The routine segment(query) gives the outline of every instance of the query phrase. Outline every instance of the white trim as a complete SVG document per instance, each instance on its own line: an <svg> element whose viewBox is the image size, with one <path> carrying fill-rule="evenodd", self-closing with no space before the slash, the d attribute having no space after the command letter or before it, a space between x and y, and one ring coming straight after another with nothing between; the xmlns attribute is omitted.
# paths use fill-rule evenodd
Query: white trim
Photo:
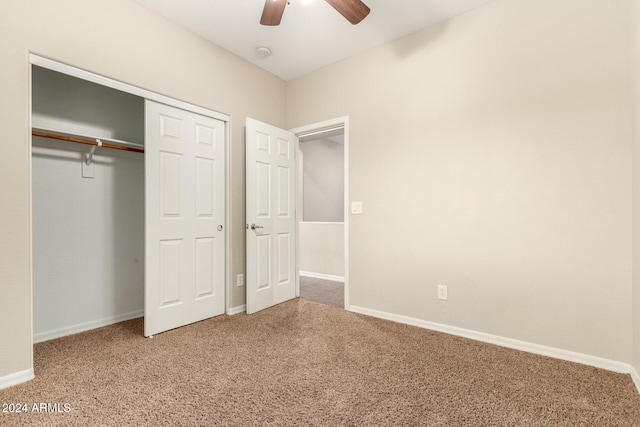
<svg viewBox="0 0 640 427"><path fill-rule="evenodd" d="M344 277L340 276L331 275L320 273L311 272L303 271L299 271L299 275L302 277L307 277L333 281L340 282L344 283L345 279Z"/></svg>
<svg viewBox="0 0 640 427"><path fill-rule="evenodd" d="M300 147L300 142L298 136L296 135L297 146L295 151L298 156L296 163L296 188L295 192L296 196L296 220L295 261L296 265L295 272L295 292L296 298L300 298L300 274L299 270L300 262L300 226L304 217L304 205L303 200L304 194L303 190L304 186L304 175L303 171L304 163L304 154Z"/></svg>
<svg viewBox="0 0 640 427"><path fill-rule="evenodd" d="M225 193L226 191L225 200L226 205L225 214L225 252L225 281L226 285L225 290L225 310L227 313L231 305L231 293L234 287L232 280L233 274L231 260L231 236L230 232L232 228L231 201L231 178L232 174L231 151L231 129L232 131L231 117L225 124Z"/></svg>
<svg viewBox="0 0 640 427"><path fill-rule="evenodd" d="M637 390L639 394L640 392L640 376L634 366L632 366L631 365L630 370L631 377Z"/></svg>
<svg viewBox="0 0 640 427"><path fill-rule="evenodd" d="M19 384L29 381L35 378L34 371L33 369L29 369L0 377L0 390Z"/></svg>
<svg viewBox="0 0 640 427"><path fill-rule="evenodd" d="M350 172L350 153L350 131L349 116L343 118L344 130L344 207L344 258L344 308L348 310L350 306L349 289L350 289L349 282L349 246L350 224L350 211L349 207L350 203L350 186L349 182Z"/></svg>
<svg viewBox="0 0 640 427"><path fill-rule="evenodd" d="M582 364L615 372L627 374L631 373L631 366L626 363L575 352L565 350L532 343L498 336L414 318L356 306L350 306L349 311L383 319L445 333L466 338L526 352Z"/></svg>
<svg viewBox="0 0 640 427"><path fill-rule="evenodd" d="M231 308L228 309L226 314L229 315L234 315L246 312L246 304L243 305Z"/></svg>
<svg viewBox="0 0 640 427"><path fill-rule="evenodd" d="M30 364L30 372L32 377L26 380L32 379L34 375L34 342L33 338L34 332L34 289L33 272L34 268L33 243L33 186L32 182L33 172L33 151L31 130L32 126L32 97L33 93L32 84L32 66L28 66L27 71L28 109L27 113L29 128L25 130L27 134L26 141L30 141L27 145L28 165L28 185L29 197L28 201L29 205L29 223L28 227L29 233L29 288L29 320L30 324L29 331L30 348L29 352Z"/></svg>
<svg viewBox="0 0 640 427"><path fill-rule="evenodd" d="M31 64L76 77L88 81L135 95L147 99L181 109L214 118L225 122L229 122L230 116L206 108L172 98L131 85L115 80L53 60L32 53L28 56Z"/></svg>
<svg viewBox="0 0 640 427"><path fill-rule="evenodd" d="M110 325L135 318L143 317L144 313L144 310L138 310L130 312L92 321L71 326L49 331L38 333L33 336L34 343L38 343L70 335Z"/></svg>
<svg viewBox="0 0 640 427"><path fill-rule="evenodd" d="M344 116L324 121L291 129L289 131L295 134L298 138L313 134L330 130L345 129L348 122L348 116Z"/></svg>
<svg viewBox="0 0 640 427"><path fill-rule="evenodd" d="M298 137L302 137L306 135L314 134L336 129L342 128L344 135L344 276L341 281L344 283L344 308L348 310L350 306L349 291L349 239L350 213L349 209L350 195L349 178L350 174L349 165L349 152L350 148L349 137L350 128L349 121L349 115L340 117L309 125L299 127L289 130ZM297 241L296 246L296 250L298 254L296 260L297 265L299 266L299 245ZM299 274L296 275L297 294L299 297ZM298 218L297 227L299 227L299 216Z"/></svg>
<svg viewBox="0 0 640 427"><path fill-rule="evenodd" d="M344 128L345 121L348 117L346 116L336 118L296 128L289 130L298 136L299 138L302 137L321 134L326 132L339 129Z"/></svg>

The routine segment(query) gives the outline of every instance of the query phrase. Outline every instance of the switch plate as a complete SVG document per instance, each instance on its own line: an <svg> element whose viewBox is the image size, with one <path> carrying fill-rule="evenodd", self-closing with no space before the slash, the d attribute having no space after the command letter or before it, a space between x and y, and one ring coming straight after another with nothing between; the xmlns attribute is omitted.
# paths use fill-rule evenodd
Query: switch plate
<svg viewBox="0 0 640 427"><path fill-rule="evenodd" d="M447 285L438 285L438 299L443 300L448 300L448 290Z"/></svg>
<svg viewBox="0 0 640 427"><path fill-rule="evenodd" d="M237 277L237 286L240 287L244 286L244 274L238 274Z"/></svg>
<svg viewBox="0 0 640 427"><path fill-rule="evenodd" d="M361 201L353 201L355 202L351 202L351 213L354 214L362 214L363 210L362 203Z"/></svg>

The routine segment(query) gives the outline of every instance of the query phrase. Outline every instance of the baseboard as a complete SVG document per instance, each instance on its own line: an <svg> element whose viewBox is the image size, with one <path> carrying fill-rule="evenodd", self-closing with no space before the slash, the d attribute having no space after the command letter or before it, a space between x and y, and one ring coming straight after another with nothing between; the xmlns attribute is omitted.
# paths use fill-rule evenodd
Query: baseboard
<svg viewBox="0 0 640 427"><path fill-rule="evenodd" d="M640 376L635 368L636 367L631 366L630 373L635 386L636 386L637 391L640 393Z"/></svg>
<svg viewBox="0 0 640 427"><path fill-rule="evenodd" d="M11 374L0 377L0 390L6 388L22 383L32 380L35 376L34 375L34 371L35 370L31 369L26 370Z"/></svg>
<svg viewBox="0 0 640 427"><path fill-rule="evenodd" d="M612 360L537 344L484 333L409 317L352 305L348 309L353 312L410 325L445 333L526 352L587 365L619 373L630 374L632 368L629 364ZM634 381L639 390L640 376Z"/></svg>
<svg viewBox="0 0 640 427"><path fill-rule="evenodd" d="M42 332L34 335L33 340L34 344L66 336L71 335L106 326L128 320L144 316L144 310L137 310L131 312L109 317L71 326L50 331Z"/></svg>
<svg viewBox="0 0 640 427"><path fill-rule="evenodd" d="M246 305L243 305L239 306L231 308L228 309L226 314L229 315L233 315L245 312L246 310Z"/></svg>
<svg viewBox="0 0 640 427"><path fill-rule="evenodd" d="M344 277L342 276L329 275L327 274L311 272L304 271L300 271L299 274L300 276L320 279L340 282L344 283Z"/></svg>

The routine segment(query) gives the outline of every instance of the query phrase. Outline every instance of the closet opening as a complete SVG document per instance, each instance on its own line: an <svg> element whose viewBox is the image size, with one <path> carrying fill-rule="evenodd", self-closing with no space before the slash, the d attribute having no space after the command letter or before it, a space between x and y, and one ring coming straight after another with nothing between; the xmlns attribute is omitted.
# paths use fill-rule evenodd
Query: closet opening
<svg viewBox="0 0 640 427"><path fill-rule="evenodd" d="M31 54L31 189L32 341L36 343L144 316L144 336L149 336L222 314L228 310L229 258L229 185L228 116Z"/></svg>
<svg viewBox="0 0 640 427"><path fill-rule="evenodd" d="M32 69L32 211L33 295L33 331L35 343L142 316L144 312L145 211L144 166L144 98L34 65Z"/></svg>

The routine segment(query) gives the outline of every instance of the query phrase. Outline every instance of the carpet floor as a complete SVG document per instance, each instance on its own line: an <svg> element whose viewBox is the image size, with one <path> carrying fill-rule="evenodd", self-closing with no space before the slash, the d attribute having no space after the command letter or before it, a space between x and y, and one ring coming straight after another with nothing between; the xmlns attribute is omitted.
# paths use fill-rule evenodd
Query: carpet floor
<svg viewBox="0 0 640 427"><path fill-rule="evenodd" d="M35 345L35 380L0 391L0 403L26 403L28 413L0 413L0 426L46 425L100 425L307 426L640 426L640 398L629 376L490 345L440 333L351 313L342 309L297 299L253 315L222 316L158 335L150 339L144 339L142 318ZM58 412L32 412L33 403L58 404Z"/></svg>

